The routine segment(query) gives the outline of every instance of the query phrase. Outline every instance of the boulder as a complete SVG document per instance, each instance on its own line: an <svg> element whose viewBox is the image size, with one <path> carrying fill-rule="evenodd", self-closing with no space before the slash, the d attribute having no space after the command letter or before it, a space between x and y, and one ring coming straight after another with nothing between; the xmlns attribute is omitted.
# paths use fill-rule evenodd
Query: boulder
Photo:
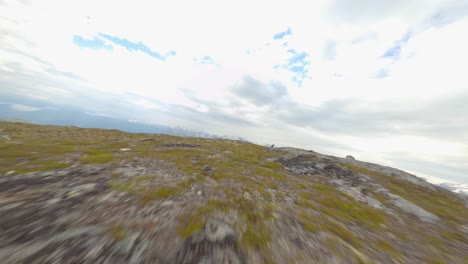
<svg viewBox="0 0 468 264"><path fill-rule="evenodd" d="M231 226L221 220L216 219L212 219L205 224L203 230L192 235L191 237L187 238L182 247L178 252L176 256L175 263L229 263L236 264L245 263L243 255L240 252L237 246L237 238Z"/></svg>

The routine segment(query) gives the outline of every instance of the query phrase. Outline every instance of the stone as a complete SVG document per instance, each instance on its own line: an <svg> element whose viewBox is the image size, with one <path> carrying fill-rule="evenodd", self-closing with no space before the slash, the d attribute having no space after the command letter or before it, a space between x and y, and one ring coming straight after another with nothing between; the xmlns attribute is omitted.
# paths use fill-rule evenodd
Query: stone
<svg viewBox="0 0 468 264"><path fill-rule="evenodd" d="M23 163L29 161L29 159L27 158L16 158L15 162L16 164Z"/></svg>
<svg viewBox="0 0 468 264"><path fill-rule="evenodd" d="M135 244L140 234L139 232L135 232L126 236L125 239L124 239L120 241L115 245L118 249L121 252L119 253L127 254L131 253L131 250Z"/></svg>
<svg viewBox="0 0 468 264"><path fill-rule="evenodd" d="M394 205L407 213L412 214L416 216L422 221L432 223L434 223L440 220L437 216L412 203L401 197L397 195L390 193L386 194L391 198L390 202Z"/></svg>
<svg viewBox="0 0 468 264"><path fill-rule="evenodd" d="M228 224L221 220L216 219L212 219L205 224L203 230L186 239L183 246L177 253L174 263L229 263L236 264L245 263L244 256L239 250L237 244L237 238L232 228Z"/></svg>
<svg viewBox="0 0 468 264"><path fill-rule="evenodd" d="M355 158L353 156L349 155L348 156L347 154L346 159L355 160Z"/></svg>
<svg viewBox="0 0 468 264"><path fill-rule="evenodd" d="M205 165L203 168L203 174L206 176L212 176L213 174L213 168L209 167L211 166Z"/></svg>
<svg viewBox="0 0 468 264"><path fill-rule="evenodd" d="M213 170L210 166L206 165L203 167L203 171L206 172L211 172Z"/></svg>
<svg viewBox="0 0 468 264"><path fill-rule="evenodd" d="M16 173L15 172L14 170L11 171L9 171L4 174L4 176L10 176Z"/></svg>
<svg viewBox="0 0 468 264"><path fill-rule="evenodd" d="M170 200L165 200L167 201L163 201L161 204L161 206L165 207L166 206L170 206L174 205L174 201Z"/></svg>
<svg viewBox="0 0 468 264"><path fill-rule="evenodd" d="M67 198L69 199L80 196L86 193L92 192L95 188L96 184L82 184L84 185L80 185L73 188L69 191L67 193Z"/></svg>
<svg viewBox="0 0 468 264"><path fill-rule="evenodd" d="M1 137L0 135L0 139L3 140L7 141L11 141L11 138L7 135L2 135Z"/></svg>
<svg viewBox="0 0 468 264"><path fill-rule="evenodd" d="M207 240L213 242L221 242L231 237L235 237L233 229L227 224L220 220L215 219L208 221L205 225L203 231Z"/></svg>

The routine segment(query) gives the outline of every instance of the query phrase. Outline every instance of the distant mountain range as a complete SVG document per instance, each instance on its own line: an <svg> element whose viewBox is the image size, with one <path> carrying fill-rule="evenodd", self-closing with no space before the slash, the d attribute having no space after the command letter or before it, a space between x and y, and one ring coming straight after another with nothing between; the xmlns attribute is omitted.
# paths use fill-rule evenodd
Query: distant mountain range
<svg viewBox="0 0 468 264"><path fill-rule="evenodd" d="M248 141L242 138L211 134L203 131L194 130L178 127L169 126L153 123L100 115L79 110L71 109L45 108L38 108L31 106L5 102L0 102L0 120L7 121L14 121L45 125L74 126L85 128L115 129L127 132L140 133L166 134L170 135L188 137L211 138L219 138Z"/></svg>

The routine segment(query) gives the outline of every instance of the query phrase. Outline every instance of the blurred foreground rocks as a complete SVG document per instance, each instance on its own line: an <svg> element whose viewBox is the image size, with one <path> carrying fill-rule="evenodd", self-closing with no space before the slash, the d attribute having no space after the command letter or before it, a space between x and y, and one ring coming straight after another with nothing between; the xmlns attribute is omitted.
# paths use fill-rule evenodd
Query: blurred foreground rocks
<svg viewBox="0 0 468 264"><path fill-rule="evenodd" d="M229 225L222 221L217 219L212 219L205 224L203 230L187 238L177 255L174 263L195 264L212 264L221 263L238 264L245 263L242 256L237 247L237 239L232 228Z"/></svg>

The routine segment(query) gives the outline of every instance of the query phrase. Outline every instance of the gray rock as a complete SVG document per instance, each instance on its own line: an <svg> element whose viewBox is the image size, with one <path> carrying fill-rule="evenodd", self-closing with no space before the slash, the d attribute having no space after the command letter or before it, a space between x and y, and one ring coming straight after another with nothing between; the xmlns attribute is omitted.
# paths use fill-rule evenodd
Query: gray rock
<svg viewBox="0 0 468 264"><path fill-rule="evenodd" d="M67 197L68 199L80 196L87 193L94 191L96 184L82 184L84 185L80 185L73 188L67 192Z"/></svg>
<svg viewBox="0 0 468 264"><path fill-rule="evenodd" d="M203 171L206 172L211 172L213 170L210 166L206 165L203 167Z"/></svg>
<svg viewBox="0 0 468 264"><path fill-rule="evenodd" d="M131 253L131 250L136 242L140 234L139 232L135 232L135 233L130 234L124 239L118 242L115 246L119 252L123 254L127 254Z"/></svg>
<svg viewBox="0 0 468 264"><path fill-rule="evenodd" d="M220 220L210 220L205 224L204 229L203 231L208 241L215 242L221 242L230 237L235 237L233 229L228 225L222 221Z"/></svg>
<svg viewBox="0 0 468 264"><path fill-rule="evenodd" d="M0 138L0 140L9 141L11 141L11 138L7 135L1 135Z"/></svg>
<svg viewBox="0 0 468 264"><path fill-rule="evenodd" d="M174 201L170 200L165 200L167 201L163 201L160 205L164 207L166 206L170 206L174 205Z"/></svg>
<svg viewBox="0 0 468 264"><path fill-rule="evenodd" d="M16 173L15 172L14 170L11 171L9 171L4 174L4 176L10 176Z"/></svg>
<svg viewBox="0 0 468 264"><path fill-rule="evenodd" d="M181 249L177 253L173 263L202 263L206 264L225 263L230 263L234 264L241 263L245 263L243 254L239 250L236 243L237 239L232 228L223 221L214 219L216 220L211 220L206 223L202 231L194 234L185 241Z"/></svg>
<svg viewBox="0 0 468 264"><path fill-rule="evenodd" d="M29 161L29 159L27 158L16 158L15 162L16 164L23 163Z"/></svg>
<svg viewBox="0 0 468 264"><path fill-rule="evenodd" d="M412 214L416 216L421 220L427 222L433 223L439 221L440 219L435 215L412 203L408 201L397 195L391 194L393 193L388 193L388 195L391 199L390 202L405 212L408 213Z"/></svg>
<svg viewBox="0 0 468 264"><path fill-rule="evenodd" d="M213 168L207 165L206 164L203 168L203 175L208 176L212 176L214 172Z"/></svg>

